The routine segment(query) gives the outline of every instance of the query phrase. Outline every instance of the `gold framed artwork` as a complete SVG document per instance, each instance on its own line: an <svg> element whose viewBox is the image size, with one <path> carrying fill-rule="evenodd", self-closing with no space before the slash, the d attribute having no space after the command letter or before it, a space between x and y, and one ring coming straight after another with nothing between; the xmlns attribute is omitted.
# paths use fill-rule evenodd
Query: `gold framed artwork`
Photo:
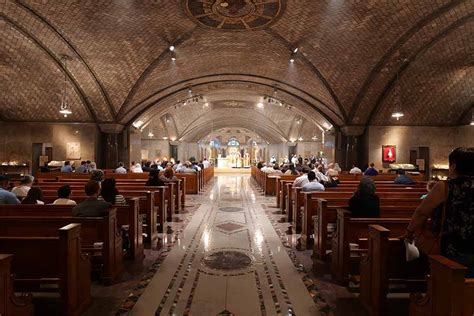
<svg viewBox="0 0 474 316"><path fill-rule="evenodd" d="M68 160L80 160L81 158L81 146L80 142L70 142L66 143L66 156Z"/></svg>

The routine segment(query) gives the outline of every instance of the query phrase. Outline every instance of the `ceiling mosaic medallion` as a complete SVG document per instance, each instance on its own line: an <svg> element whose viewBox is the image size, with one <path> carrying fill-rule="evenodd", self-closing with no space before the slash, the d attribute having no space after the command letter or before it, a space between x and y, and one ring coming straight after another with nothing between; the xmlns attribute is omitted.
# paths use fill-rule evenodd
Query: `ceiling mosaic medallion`
<svg viewBox="0 0 474 316"><path fill-rule="evenodd" d="M224 30L246 30L262 28L268 26L281 16L284 9L284 0L184 0L187 11L195 21L204 26Z"/></svg>

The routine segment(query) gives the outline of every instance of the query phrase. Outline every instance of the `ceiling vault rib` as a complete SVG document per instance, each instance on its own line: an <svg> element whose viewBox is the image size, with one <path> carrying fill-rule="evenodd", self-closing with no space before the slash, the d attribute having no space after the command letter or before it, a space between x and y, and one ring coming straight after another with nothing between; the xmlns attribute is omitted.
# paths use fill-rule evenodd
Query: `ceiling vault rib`
<svg viewBox="0 0 474 316"><path fill-rule="evenodd" d="M222 74L208 75L187 79L161 89L151 95L137 104L140 105L159 93L174 86L187 83L194 80L210 77L216 77L228 75L232 75L247 76L267 80L286 85L306 95L315 100L325 107L328 111L332 113L342 121L345 121L339 114L321 100L305 91L278 80L249 74ZM279 89L305 103L315 110L333 125L340 126L331 119L320 109L313 105L313 103L295 94L283 89ZM256 82L247 80L224 79L226 80L214 80L203 83L195 84L192 86L196 86L209 84L227 82L239 82L250 83L269 87L270 88L274 88L274 86L267 83ZM142 114L157 102L162 100L188 88L189 87L184 87L166 95L150 105L139 111L139 114L134 116L134 120ZM122 119L134 109L131 110L119 116L119 121Z"/></svg>
<svg viewBox="0 0 474 316"><path fill-rule="evenodd" d="M165 57L169 55L169 49L170 48L166 47L163 52L160 53L158 57L153 60L142 73L133 85L123 103L120 108L118 114L118 118L122 115L125 110L138 90L148 76L161 62ZM176 47L180 45L185 41L188 40L197 28L197 26L183 34L175 41L171 44Z"/></svg>
<svg viewBox="0 0 474 316"><path fill-rule="evenodd" d="M22 7L29 12L39 20L46 25L57 34L76 55L78 59L87 69L97 85L105 101L112 116L115 122L117 118L117 113L115 109L105 88L94 71L85 60L76 48L69 39L53 26L52 23L42 16L36 11L20 0L16 0L16 4Z"/></svg>
<svg viewBox="0 0 474 316"><path fill-rule="evenodd" d="M418 57L418 56L422 55L438 42L447 36L452 32L466 23L474 19L474 13L472 13L458 20L450 25L435 36L425 45L420 48L414 53L410 56L408 56L408 61L402 64L397 72L386 85L383 91L379 96L375 105L371 110L365 124L366 126L370 124L373 118L378 111L383 102L390 92L394 86L397 80L397 77L400 77Z"/></svg>
<svg viewBox="0 0 474 316"><path fill-rule="evenodd" d="M60 60L56 58L55 54L51 51L45 46L37 38L22 27L11 20L6 16L0 12L0 18L2 18L9 24L16 29L21 33L28 38L39 48L44 51L61 70L66 73L69 80L72 84L75 90L78 94L80 98L88 113L95 123L99 123L91 104L88 101L83 90L81 88L69 71L66 70Z"/></svg>
<svg viewBox="0 0 474 316"><path fill-rule="evenodd" d="M303 54L299 54L299 58L301 58L310 69L315 73L318 78L323 84L330 94L337 106L339 110L343 117L343 121L346 122L347 120L347 114L339 99L334 91L331 87L329 83L318 68L305 56ZM282 35L270 28L265 31L276 39L283 43L288 49L289 54L293 48L290 42L285 39Z"/></svg>
<svg viewBox="0 0 474 316"><path fill-rule="evenodd" d="M402 35L385 53L373 68L367 77L355 98L348 115L348 122L352 123L363 99L372 83L385 64L388 62L390 57L394 54L410 39L425 26L443 14L462 3L466 0L455 0L439 8L420 20L411 28Z"/></svg>

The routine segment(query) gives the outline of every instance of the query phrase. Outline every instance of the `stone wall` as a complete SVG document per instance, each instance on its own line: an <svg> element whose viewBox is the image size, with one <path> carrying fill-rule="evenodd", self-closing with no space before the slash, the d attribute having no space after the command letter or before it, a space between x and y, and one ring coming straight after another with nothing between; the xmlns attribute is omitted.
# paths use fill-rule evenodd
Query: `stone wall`
<svg viewBox="0 0 474 316"><path fill-rule="evenodd" d="M17 161L21 163L26 162L31 166L32 162L32 144L37 143L43 143L43 148L48 147L53 147L53 160L65 160L71 158L66 156L66 147L68 142L79 142L81 151L81 160L87 160L96 161L97 157L98 136L99 132L95 124L59 124L37 123L10 123L0 122L0 162L9 161Z"/></svg>
<svg viewBox="0 0 474 316"><path fill-rule="evenodd" d="M447 164L447 158L452 149L462 146L474 146L474 126L469 126L451 127L429 127L407 126L370 126L367 131L369 156L369 161L375 163L377 168L382 168L382 145L396 145L397 157L397 163L408 163L410 149L425 146L430 148L430 164Z"/></svg>

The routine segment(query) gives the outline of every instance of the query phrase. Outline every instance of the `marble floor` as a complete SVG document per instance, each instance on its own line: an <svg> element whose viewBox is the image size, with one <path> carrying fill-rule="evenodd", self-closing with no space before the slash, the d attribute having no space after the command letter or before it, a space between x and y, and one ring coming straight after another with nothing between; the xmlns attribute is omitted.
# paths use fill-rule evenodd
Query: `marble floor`
<svg viewBox="0 0 474 316"><path fill-rule="evenodd" d="M212 186L200 199L202 203L195 212L155 274L149 282L130 311L130 315L319 315L319 311L280 238L262 206L260 194L251 183L250 175L233 174L216 176Z"/></svg>

